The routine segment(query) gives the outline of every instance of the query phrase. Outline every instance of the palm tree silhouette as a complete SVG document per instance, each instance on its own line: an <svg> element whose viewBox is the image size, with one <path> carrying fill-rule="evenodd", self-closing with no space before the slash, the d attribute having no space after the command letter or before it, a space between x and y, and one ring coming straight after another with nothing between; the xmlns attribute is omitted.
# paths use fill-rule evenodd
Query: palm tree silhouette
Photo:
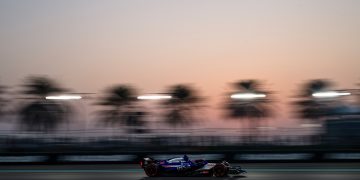
<svg viewBox="0 0 360 180"><path fill-rule="evenodd" d="M318 123L319 121L320 120L334 115L333 111L336 104L336 101L332 98L321 98L323 99L313 97L313 93L324 91L327 91L332 88L333 84L333 83L327 80L321 79L317 79L315 80L311 80L302 85L300 92L298 96L298 100L294 102L295 107L297 111L297 115L301 118L305 120L309 120L314 121Z"/></svg>
<svg viewBox="0 0 360 180"><path fill-rule="evenodd" d="M296 113L298 117L305 121L309 121L312 123L323 124L323 121L328 119L334 116L341 115L337 110L339 103L339 98L317 98L313 96L313 93L328 91L333 88L333 83L327 80L323 79L316 79L308 81L301 86L299 94L297 97L298 99L293 103L295 107ZM315 134L315 136L311 136L311 141L319 142L317 141L321 139L321 134Z"/></svg>
<svg viewBox="0 0 360 180"><path fill-rule="evenodd" d="M20 128L24 130L32 131L49 132L55 130L59 124L63 122L68 111L67 106L63 103L58 102L51 100L46 99L46 96L54 94L59 93L65 92L66 90L62 88L53 80L47 77L37 76L31 76L25 80L23 87L24 89L23 93L33 100L20 108Z"/></svg>
<svg viewBox="0 0 360 180"><path fill-rule="evenodd" d="M359 112L358 113L360 114L360 108L359 110L360 106L360 89L357 89L356 92L357 100L358 110ZM358 83L357 84L360 88L360 83Z"/></svg>
<svg viewBox="0 0 360 180"><path fill-rule="evenodd" d="M144 120L145 112L140 110L140 108L137 104L137 98L135 89L128 85L118 85L105 90L105 97L102 98L98 104L103 106L108 107L107 109L100 111L101 121L104 125L109 126L123 126L123 125L127 127L128 132L133 133L142 133L145 131L141 128L146 125Z"/></svg>
<svg viewBox="0 0 360 180"><path fill-rule="evenodd" d="M4 96L6 89L5 91L6 87L5 86L1 86L0 84L0 117L4 115L5 115L5 108L8 103L8 100L3 97L3 94Z"/></svg>
<svg viewBox="0 0 360 180"><path fill-rule="evenodd" d="M175 127L179 126L180 125L188 125L193 122L194 118L193 116L193 112L194 108L198 107L198 104L196 104L202 100L197 94L197 92L191 86L187 85L179 84L180 85L175 85L170 87L167 91L167 95L168 93L172 97L163 103L164 104L166 109L165 118L165 122Z"/></svg>
<svg viewBox="0 0 360 180"><path fill-rule="evenodd" d="M256 80L245 80L243 81L238 81L232 85L234 89L230 94L244 93L261 94L265 94L267 98L261 98L237 99L226 97L226 103L225 108L226 112L226 116L233 119L244 120L249 120L250 129L256 132L256 130L259 125L259 121L267 117L271 116L272 112L270 106L271 100L269 97L269 92L262 90L262 83Z"/></svg>

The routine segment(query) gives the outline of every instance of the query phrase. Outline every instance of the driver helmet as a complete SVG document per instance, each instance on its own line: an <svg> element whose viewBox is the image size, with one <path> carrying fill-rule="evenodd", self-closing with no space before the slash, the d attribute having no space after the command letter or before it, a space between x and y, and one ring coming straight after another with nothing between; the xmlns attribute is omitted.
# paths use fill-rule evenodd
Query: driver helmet
<svg viewBox="0 0 360 180"><path fill-rule="evenodd" d="M185 161L189 161L189 157L186 155L185 154L183 158L184 160Z"/></svg>

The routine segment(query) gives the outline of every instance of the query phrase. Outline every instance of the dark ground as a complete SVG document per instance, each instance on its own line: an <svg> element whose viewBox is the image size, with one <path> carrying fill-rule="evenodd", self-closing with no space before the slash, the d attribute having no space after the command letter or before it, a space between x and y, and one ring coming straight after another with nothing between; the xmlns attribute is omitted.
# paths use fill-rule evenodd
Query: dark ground
<svg viewBox="0 0 360 180"><path fill-rule="evenodd" d="M138 165L60 165L29 165L7 166L4 165L0 166L0 180L20 180L24 179L43 180L120 180L124 179L135 180L167 180L192 179L201 180L210 179L217 180L221 179L232 180L309 180L313 179L330 180L360 180L360 163L278 163L263 163L261 164L233 164L236 165L240 165L249 172L244 176L219 178L213 177L209 178L197 177L166 177L148 178L140 168Z"/></svg>

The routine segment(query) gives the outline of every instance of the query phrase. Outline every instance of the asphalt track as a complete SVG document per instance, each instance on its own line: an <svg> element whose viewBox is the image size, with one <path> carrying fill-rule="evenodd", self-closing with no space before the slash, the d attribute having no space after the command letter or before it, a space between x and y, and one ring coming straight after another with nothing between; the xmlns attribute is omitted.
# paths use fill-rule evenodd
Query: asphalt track
<svg viewBox="0 0 360 180"><path fill-rule="evenodd" d="M264 163L262 164L234 164L236 165L240 165L249 172L244 176L227 177L223 178L210 177L164 177L148 178L140 168L138 165L60 165L38 165L0 166L0 179L3 180L56 180L126 180L177 180L183 179L194 180L204 180L208 179L217 180L221 179L224 180L309 180L313 179L326 180L360 180L360 163L336 163L332 164L328 163L319 164L307 163L299 163L297 164L291 163L272 164Z"/></svg>

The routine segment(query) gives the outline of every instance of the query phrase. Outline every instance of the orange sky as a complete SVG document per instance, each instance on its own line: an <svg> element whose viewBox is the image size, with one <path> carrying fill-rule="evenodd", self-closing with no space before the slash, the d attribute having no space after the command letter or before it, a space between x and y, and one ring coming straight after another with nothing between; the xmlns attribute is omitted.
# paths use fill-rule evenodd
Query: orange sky
<svg viewBox="0 0 360 180"><path fill-rule="evenodd" d="M143 92L162 92L167 86L177 83L193 83L208 99L207 103L211 107L207 116L217 122L220 118L214 110L219 106L220 100L231 82L241 79L258 79L265 80L269 89L276 92L279 109L277 123L290 119L288 104L297 87L305 80L316 78L327 78L335 81L340 88L353 88L359 80L360 54L360 1L341 0L337 1L329 0L318 1L314 0L295 1L287 0L247 1L243 0L237 1L166 1L141 1L135 0L119 1L14 1L0 1L0 83L11 86L18 85L28 74L45 74L56 79L65 86L79 92L99 92L109 85L120 83L131 83Z"/></svg>

